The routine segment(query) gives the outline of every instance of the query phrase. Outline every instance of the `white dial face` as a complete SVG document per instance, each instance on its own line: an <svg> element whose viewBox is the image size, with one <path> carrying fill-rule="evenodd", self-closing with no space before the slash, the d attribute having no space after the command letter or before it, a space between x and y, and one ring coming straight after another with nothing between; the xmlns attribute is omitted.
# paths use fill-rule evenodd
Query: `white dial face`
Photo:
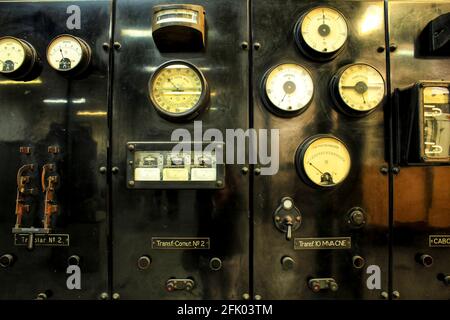
<svg viewBox="0 0 450 320"><path fill-rule="evenodd" d="M331 187L343 182L348 175L351 167L351 160L349 152L345 145L339 140L333 137L323 137L315 140L308 146L304 154L303 162L304 170L309 179L316 185L326 187Z"/></svg>
<svg viewBox="0 0 450 320"><path fill-rule="evenodd" d="M310 73L302 66L295 64L283 64L274 68L267 77L265 88L266 94L272 104L279 109L289 112L293 112L298 111L306 107L312 99L314 91L314 85Z"/></svg>
<svg viewBox="0 0 450 320"><path fill-rule="evenodd" d="M340 77L338 85L339 87L339 93L342 99L347 106L355 111L366 112L375 109L382 101L385 95L385 84L382 75L374 68L365 64L356 64L350 66L344 71Z"/></svg>
<svg viewBox="0 0 450 320"><path fill-rule="evenodd" d="M309 47L314 50L321 53L332 53L338 51L346 42L348 35L348 29L346 21L343 15L336 10L326 7L317 7L306 14L303 19L301 26L301 34L304 40Z"/></svg>
<svg viewBox="0 0 450 320"><path fill-rule="evenodd" d="M15 71L24 63L25 59L25 51L22 44L19 40L12 38L7 37L0 39L0 73L10 73Z"/></svg>
<svg viewBox="0 0 450 320"><path fill-rule="evenodd" d="M51 67L59 71L69 71L75 68L79 64L83 57L83 51L80 43L75 37L69 36L60 36L51 42L47 51L47 60Z"/></svg>

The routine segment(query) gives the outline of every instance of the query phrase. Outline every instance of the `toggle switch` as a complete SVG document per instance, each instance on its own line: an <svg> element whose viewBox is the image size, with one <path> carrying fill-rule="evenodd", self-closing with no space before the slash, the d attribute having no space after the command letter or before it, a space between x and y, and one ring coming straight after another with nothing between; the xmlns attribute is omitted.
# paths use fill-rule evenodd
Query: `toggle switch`
<svg viewBox="0 0 450 320"><path fill-rule="evenodd" d="M0 267L5 268L12 266L14 262L14 256L10 254L5 254L0 257Z"/></svg>
<svg viewBox="0 0 450 320"><path fill-rule="evenodd" d="M300 227L302 220L301 214L298 208L294 204L293 199L289 197L285 197L281 199L279 207L275 210L274 215L274 223L277 229L282 232L286 233L286 240L290 241L292 239L292 235L293 231L295 231Z"/></svg>

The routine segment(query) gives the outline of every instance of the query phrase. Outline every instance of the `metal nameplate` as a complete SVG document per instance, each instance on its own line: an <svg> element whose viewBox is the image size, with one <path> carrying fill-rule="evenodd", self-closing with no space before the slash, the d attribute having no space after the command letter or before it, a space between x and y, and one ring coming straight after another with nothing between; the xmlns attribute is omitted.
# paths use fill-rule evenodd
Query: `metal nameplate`
<svg viewBox="0 0 450 320"><path fill-rule="evenodd" d="M332 249L351 249L351 237L330 237L328 238L294 238L294 250L311 250Z"/></svg>
<svg viewBox="0 0 450 320"><path fill-rule="evenodd" d="M429 247L450 247L450 235L430 235L429 238Z"/></svg>
<svg viewBox="0 0 450 320"><path fill-rule="evenodd" d="M69 234L34 234L34 246L38 246L61 247L68 247L70 244L70 238ZM28 246L28 240L30 235L25 233L14 234L14 246Z"/></svg>
<svg viewBox="0 0 450 320"><path fill-rule="evenodd" d="M188 237L184 238L176 237L152 237L152 249L181 250L206 250L210 249L210 238L206 238Z"/></svg>

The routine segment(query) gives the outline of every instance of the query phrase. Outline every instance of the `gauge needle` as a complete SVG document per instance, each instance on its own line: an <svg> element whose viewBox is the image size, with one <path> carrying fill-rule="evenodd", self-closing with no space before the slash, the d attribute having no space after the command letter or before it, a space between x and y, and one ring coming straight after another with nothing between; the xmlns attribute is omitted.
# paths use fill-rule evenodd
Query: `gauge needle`
<svg viewBox="0 0 450 320"><path fill-rule="evenodd" d="M324 10L322 10L323 18L323 24L325 24L325 17Z"/></svg>
<svg viewBox="0 0 450 320"><path fill-rule="evenodd" d="M181 90L180 89L180 88L174 84L171 80L172 79L168 79L169 82L174 86L177 91L183 91Z"/></svg>
<svg viewBox="0 0 450 320"><path fill-rule="evenodd" d="M64 57L62 49L60 47L60 52L63 60L64 59L66 58Z"/></svg>
<svg viewBox="0 0 450 320"><path fill-rule="evenodd" d="M342 86L342 89L356 89L356 85L354 86ZM383 86L381 85L377 85L379 86L367 86L368 89L378 89Z"/></svg>
<svg viewBox="0 0 450 320"><path fill-rule="evenodd" d="M287 94L286 92L279 104L280 105L284 100Z"/></svg>
<svg viewBox="0 0 450 320"><path fill-rule="evenodd" d="M310 165L315 169L321 174L323 175L324 173L315 166L310 162L309 161L309 165Z"/></svg>
<svg viewBox="0 0 450 320"><path fill-rule="evenodd" d="M366 103L366 99L365 101L364 93L361 93L364 103L365 105Z"/></svg>

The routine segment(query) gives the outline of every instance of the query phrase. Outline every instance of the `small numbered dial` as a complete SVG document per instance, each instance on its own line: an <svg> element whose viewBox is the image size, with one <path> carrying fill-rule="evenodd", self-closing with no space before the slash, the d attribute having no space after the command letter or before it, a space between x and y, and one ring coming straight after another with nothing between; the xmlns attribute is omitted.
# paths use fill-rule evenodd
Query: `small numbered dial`
<svg viewBox="0 0 450 320"><path fill-rule="evenodd" d="M314 92L314 86L312 78L308 70L300 65L294 64L281 64L270 70L266 75L263 88L266 99L266 104L269 109L279 115L296 115L305 109L312 100Z"/></svg>
<svg viewBox="0 0 450 320"><path fill-rule="evenodd" d="M327 7L316 7L305 14L296 26L296 39L299 46L309 52L312 57L323 58L332 58L342 49L348 38L348 26L345 18L341 13L334 9Z"/></svg>
<svg viewBox="0 0 450 320"><path fill-rule="evenodd" d="M350 111L360 113L366 113L375 109L383 101L385 94L385 82L380 72L373 67L365 64L354 64L343 69L339 74L335 86L337 86L337 93L342 104Z"/></svg>
<svg viewBox="0 0 450 320"><path fill-rule="evenodd" d="M83 69L87 65L90 60L90 50L87 44L81 39L77 37L69 35L62 35L55 38L50 44L47 50L47 60L51 67L56 70L62 72L66 72Z"/></svg>
<svg viewBox="0 0 450 320"><path fill-rule="evenodd" d="M336 137L326 135L324 136L316 136L306 140L299 148L297 152L296 162L297 168L303 177L311 184L317 186L326 188L335 186L343 182L349 174L351 167L351 159L350 154L345 144Z"/></svg>
<svg viewBox="0 0 450 320"><path fill-rule="evenodd" d="M0 39L0 71L3 73L11 73L17 71L21 67L25 60L26 56L25 49L23 44L20 40L13 38L6 37Z"/></svg>
<svg viewBox="0 0 450 320"><path fill-rule="evenodd" d="M196 112L200 108L204 106L207 99L207 86L206 81L202 74L198 69L191 65L183 62L173 62L162 66L155 72L149 84L150 96L152 102L157 110L170 117L179 117L185 115L189 115Z"/></svg>

